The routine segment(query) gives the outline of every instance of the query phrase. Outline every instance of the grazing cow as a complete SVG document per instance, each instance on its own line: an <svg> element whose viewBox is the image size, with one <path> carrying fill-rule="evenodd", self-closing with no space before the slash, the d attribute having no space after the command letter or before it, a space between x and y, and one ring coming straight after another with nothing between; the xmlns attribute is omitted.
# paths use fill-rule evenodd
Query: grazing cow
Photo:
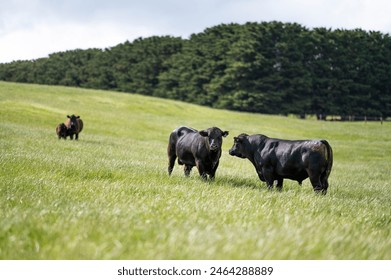
<svg viewBox="0 0 391 280"><path fill-rule="evenodd" d="M73 140L73 136L74 134L76 135L75 140L78 140L78 136L81 131L82 131L83 127L83 122L80 118L80 116L71 115L70 117L68 114L67 118L68 118L65 123L66 126L71 140Z"/></svg>
<svg viewBox="0 0 391 280"><path fill-rule="evenodd" d="M332 149L326 140L300 140L294 141L269 138L261 134L253 135L242 134L234 138L234 142L233 146L229 151L230 155L248 159L252 162L261 181L266 181L268 188L272 189L275 179L277 182L277 189L281 191L284 178L295 180L301 185L302 181L309 177L314 190L316 193L320 192L326 195L329 184L328 179L333 163L333 154Z"/></svg>
<svg viewBox="0 0 391 280"><path fill-rule="evenodd" d="M172 173L176 158L178 157L178 165L184 165L184 172L186 176L189 176L192 168L196 165L199 172L199 174L203 179L207 179L207 175L209 175L210 179L214 179L221 155L222 137L226 137L229 132L227 131L223 131L216 127L209 128L205 130L199 131L192 128L182 126L176 129L170 134L167 152L169 161L168 170L169 176Z"/></svg>
<svg viewBox="0 0 391 280"><path fill-rule="evenodd" d="M64 123L60 123L56 128L56 132L59 140L60 139L62 138L66 139L66 138L69 134L68 135L68 130L65 124Z"/></svg>

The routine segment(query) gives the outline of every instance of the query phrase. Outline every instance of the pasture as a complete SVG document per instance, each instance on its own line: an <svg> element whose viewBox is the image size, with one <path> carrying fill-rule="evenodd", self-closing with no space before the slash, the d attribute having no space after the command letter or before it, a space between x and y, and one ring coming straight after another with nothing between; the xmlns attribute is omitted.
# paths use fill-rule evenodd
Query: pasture
<svg viewBox="0 0 391 280"><path fill-rule="evenodd" d="M73 88L19 84L0 82L0 259L391 259L391 123L338 123L216 110L184 103L130 94ZM292 139L326 138L334 149L334 165L329 180L330 186L327 196L315 195L308 179L300 186L295 181L285 180L282 192L267 190L265 183L260 182L251 163L247 160L229 156L228 151L233 142L233 137L243 132L250 134L261 133L273 137ZM171 178L167 174L167 146L169 133L180 124L200 129L216 126L231 133L223 141L223 152L214 182L205 182L200 179L195 167L189 179L183 176L183 167L176 164ZM78 141L58 140L55 131L57 124L66 120L66 114L81 115L85 125Z"/></svg>

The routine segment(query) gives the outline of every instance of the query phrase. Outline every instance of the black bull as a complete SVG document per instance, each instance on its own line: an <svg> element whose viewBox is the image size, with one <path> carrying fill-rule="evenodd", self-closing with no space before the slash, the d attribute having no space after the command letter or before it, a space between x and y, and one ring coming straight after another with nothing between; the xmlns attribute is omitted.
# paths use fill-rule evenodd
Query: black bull
<svg viewBox="0 0 391 280"><path fill-rule="evenodd" d="M67 119L68 118L65 123L66 128L67 126L68 135L69 135L71 140L73 140L73 136L75 133L75 139L78 140L79 134L82 131L83 127L83 122L80 118L80 116L70 115L72 116L67 115Z"/></svg>
<svg viewBox="0 0 391 280"><path fill-rule="evenodd" d="M332 148L326 140L301 140L293 141L269 138L261 134L253 135L242 134L234 138L234 146L229 150L230 155L248 159L252 162L261 181L265 181L268 187L272 188L275 180L277 183L277 189L281 190L283 185L283 179L285 178L298 181L300 185L308 176L315 192L327 193L328 185L328 178L331 171L333 160Z"/></svg>
<svg viewBox="0 0 391 280"><path fill-rule="evenodd" d="M176 129L170 134L168 147L167 150L169 162L168 167L169 176L172 173L176 158L178 158L178 164L184 165L184 172L186 176L189 176L192 168L196 165L199 172L199 174L203 179L207 179L207 174L212 180L214 177L219 164L219 160L221 156L222 137L226 137L228 135L228 131L223 131L216 127L209 128L205 130L199 131L192 128L182 126Z"/></svg>

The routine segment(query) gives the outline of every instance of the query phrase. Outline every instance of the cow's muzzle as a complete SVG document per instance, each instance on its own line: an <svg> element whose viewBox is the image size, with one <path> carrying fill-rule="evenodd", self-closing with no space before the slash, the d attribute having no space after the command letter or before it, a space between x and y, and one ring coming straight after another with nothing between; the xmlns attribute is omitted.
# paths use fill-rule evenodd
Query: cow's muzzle
<svg viewBox="0 0 391 280"><path fill-rule="evenodd" d="M213 143L210 147L210 150L213 151L218 151L219 147L217 145L213 145Z"/></svg>
<svg viewBox="0 0 391 280"><path fill-rule="evenodd" d="M230 149L229 152L230 155L232 156L236 156L240 158L244 158L246 157L242 155L242 154L235 150L234 149Z"/></svg>

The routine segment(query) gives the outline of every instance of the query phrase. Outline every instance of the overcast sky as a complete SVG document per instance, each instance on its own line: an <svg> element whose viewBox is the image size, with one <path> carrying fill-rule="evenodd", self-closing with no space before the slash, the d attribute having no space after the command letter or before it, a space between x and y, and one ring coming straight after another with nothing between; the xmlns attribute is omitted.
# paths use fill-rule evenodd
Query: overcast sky
<svg viewBox="0 0 391 280"><path fill-rule="evenodd" d="M210 27L223 23L237 23L270 21L295 22L310 28L318 27L373 30L391 34L391 0L196 0L52 0L0 0L0 62L10 62L14 60L34 59L47 56L51 53L75 49L100 48L112 47L127 40L132 41L139 37L147 37L155 35L169 35L187 38L194 33L202 32L205 28Z"/></svg>

